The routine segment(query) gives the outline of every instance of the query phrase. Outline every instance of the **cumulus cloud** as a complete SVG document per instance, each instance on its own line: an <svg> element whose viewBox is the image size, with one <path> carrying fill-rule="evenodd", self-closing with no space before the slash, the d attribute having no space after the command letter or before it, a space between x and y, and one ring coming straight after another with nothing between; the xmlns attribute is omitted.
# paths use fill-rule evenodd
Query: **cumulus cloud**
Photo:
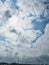
<svg viewBox="0 0 49 65"><path fill-rule="evenodd" d="M43 19L40 18L40 16L43 12L43 10L45 15L43 15L44 17L47 16L47 10L45 10L45 6L43 2L39 0L35 1L37 0L29 0L31 1L25 0L27 1L23 0L17 0L15 4L15 6L16 6L20 7L17 9L16 7L15 9L10 6L12 6L12 2L9 0L8 0L4 2L4 5L0 0L0 56L2 56L8 59L10 59L6 57L9 56L10 58L17 57L15 58L16 60L18 56L21 61L23 58L30 58L37 57L43 55L49 55L49 50L48 52L49 48L49 43L48 45L49 41L49 32L48 34L49 30L48 32L49 24L46 26L45 25L46 28L44 29L45 35L44 33L42 37L41 34L42 36L42 32L39 30L34 30L34 23L33 25L32 21L35 20L38 22L43 22ZM31 47L32 45L32 49Z"/></svg>

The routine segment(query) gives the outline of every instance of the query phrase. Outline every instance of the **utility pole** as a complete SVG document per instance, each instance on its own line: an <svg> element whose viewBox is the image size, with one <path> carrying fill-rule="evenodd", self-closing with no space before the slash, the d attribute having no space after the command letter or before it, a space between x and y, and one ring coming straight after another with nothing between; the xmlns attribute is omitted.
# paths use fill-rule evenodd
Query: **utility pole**
<svg viewBox="0 0 49 65"><path fill-rule="evenodd" d="M19 55L18 57L18 64L19 62Z"/></svg>

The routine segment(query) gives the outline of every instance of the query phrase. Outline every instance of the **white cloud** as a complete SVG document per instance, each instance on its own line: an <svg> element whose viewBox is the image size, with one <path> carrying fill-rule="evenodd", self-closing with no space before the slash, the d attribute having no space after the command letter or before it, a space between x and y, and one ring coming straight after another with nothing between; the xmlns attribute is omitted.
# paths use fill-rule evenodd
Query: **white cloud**
<svg viewBox="0 0 49 65"><path fill-rule="evenodd" d="M48 31L49 33L49 28L48 30L49 26L48 24L45 30L45 34L40 38L35 42L37 43L34 43L32 48L29 46L31 46L31 42L37 38L37 34L36 36L37 32L40 33L42 33L40 31L30 30L33 28L34 30L34 25L31 23L33 19L34 19L38 18L40 14L41 14L44 9L44 4L39 0L35 1L37 0L33 0L27 1L29 0L24 1L26 0L21 1L23 0L18 0L17 5L20 7L18 11L14 11L14 10L9 8L11 7L8 5L10 5L10 1L9 0L5 2L3 6L2 2L1 2L0 6L1 10L0 8L1 15L0 16L1 20L0 18L1 22L3 18L3 22L6 21L5 26L4 24L1 28L0 26L0 33L6 36L7 40L6 38L5 42L3 41L0 42L1 47L0 45L0 56L8 56L6 55L13 57L14 55L14 58L17 52L18 54L18 55L20 58L21 59L29 57L35 57L46 54L49 55L49 50L48 52L49 48L49 35ZM4 17L4 11L8 11L6 10L10 10L10 12L12 16L12 17L7 20L4 20L3 15ZM33 17L29 17L30 13L37 16L34 17L32 16ZM12 30L13 29L17 32L14 33L9 30ZM19 44L21 47L18 48ZM23 18L24 16L24 20ZM9 51L6 51L7 50Z"/></svg>
<svg viewBox="0 0 49 65"><path fill-rule="evenodd" d="M48 24L45 30L45 34L40 38L35 42L37 43L34 43L32 48L30 48L30 44L23 44L23 45L21 49L19 54L21 55L19 56L23 56L20 58L24 59L22 58L27 58L27 57L31 58L36 57L43 55L49 55L49 32L48 34L49 30L48 27L49 29L49 24ZM47 30L47 31L46 32L46 30Z"/></svg>
<svg viewBox="0 0 49 65"><path fill-rule="evenodd" d="M44 4L40 0L37 0L37 1L36 0L30 0L29 2L28 0L25 1L25 0L22 1L20 0L20 1L18 0L18 3L16 3L20 7L20 10L22 10L24 13L27 13L25 14L26 16L29 16L31 12L33 15L36 15L38 17L42 12L44 10ZM32 3L32 2L34 2ZM31 3L31 4L30 3ZM20 13L21 14L21 13ZM24 14L23 14L24 15Z"/></svg>

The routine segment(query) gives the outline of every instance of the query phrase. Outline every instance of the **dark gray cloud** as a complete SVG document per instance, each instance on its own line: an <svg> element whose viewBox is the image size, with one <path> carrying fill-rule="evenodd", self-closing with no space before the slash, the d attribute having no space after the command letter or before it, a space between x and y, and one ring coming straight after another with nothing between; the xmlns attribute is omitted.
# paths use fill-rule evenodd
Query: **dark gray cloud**
<svg viewBox="0 0 49 65"><path fill-rule="evenodd" d="M24 59L19 63L30 64L49 64L49 56L47 55L41 55L43 56L36 57Z"/></svg>

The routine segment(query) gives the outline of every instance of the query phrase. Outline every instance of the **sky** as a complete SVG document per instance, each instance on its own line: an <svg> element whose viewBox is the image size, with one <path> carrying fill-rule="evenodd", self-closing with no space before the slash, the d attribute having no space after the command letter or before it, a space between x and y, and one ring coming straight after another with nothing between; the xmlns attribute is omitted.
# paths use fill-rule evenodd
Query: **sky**
<svg viewBox="0 0 49 65"><path fill-rule="evenodd" d="M44 59L47 58L48 58L48 60L49 60L49 35L48 31L49 33L49 7L48 7L49 5L48 0L25 0L27 1L23 0L0 0L0 62L4 61L5 62L11 62L9 63L13 62L20 63L25 63L23 64L27 63L31 63L31 64L36 62L37 63L41 63L39 62L44 63L49 63L49 61L46 60Z"/></svg>

